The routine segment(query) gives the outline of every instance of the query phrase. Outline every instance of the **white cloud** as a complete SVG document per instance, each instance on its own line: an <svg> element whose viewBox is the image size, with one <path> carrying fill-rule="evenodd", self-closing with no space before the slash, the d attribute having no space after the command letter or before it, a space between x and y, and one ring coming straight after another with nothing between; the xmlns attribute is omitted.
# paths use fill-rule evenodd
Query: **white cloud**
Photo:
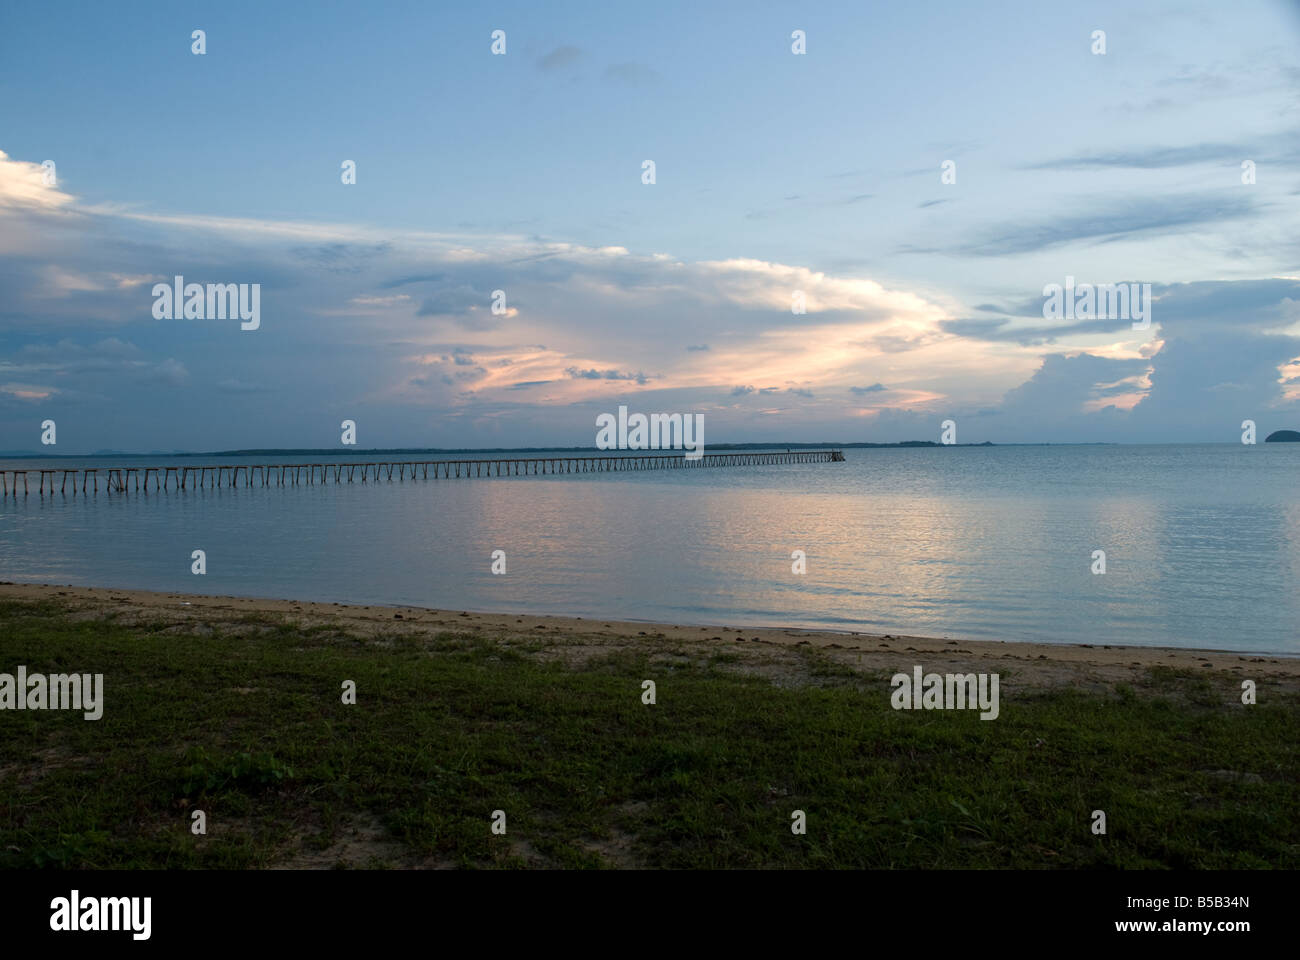
<svg viewBox="0 0 1300 960"><path fill-rule="evenodd" d="M484 423L513 436L493 435L502 443L585 440L592 407L630 396L661 408L709 412L717 437L742 434L775 417L792 429L847 439L905 439L932 435L936 415L999 409L976 419L1001 439L1067 439L1117 420L1158 433L1160 421L1204 421L1225 391L1205 391L1205 383L1268 384L1248 394L1250 404L1275 405L1298 391L1280 375L1296 357L1278 331L1296 326L1296 283L1164 289L1157 303L1160 323L1146 335L1085 332L1034 346L951 330L959 308L940 294L888 286L868 278L752 258L689 261L660 252L637 254L624 245L589 245L504 234L477 235L78 207L73 197L31 191L40 166L2 159L0 180L19 201L0 205L0 236L21 218L24 255L0 263L0 330L22 334L29 344L0 365L10 399L70 402L93 394L32 385L58 377L94 378L96 397L132 397L113 409L156 447L170 411L157 409L157 385L221 392L207 423L184 423L185 446L208 445L194 437L232 422L225 405L256 404L268 384L287 396L320 397L331 406L371 405L369 416L397 425L393 442L472 445ZM155 321L148 281L176 273L195 279L262 284L262 329L253 335L216 321ZM292 446L323 414L309 403L249 409L236 422L267 435L237 441ZM1249 328L1226 334L1223 315L1234 311ZM490 293L505 290L509 309L493 315ZM1191 331L1217 338L1212 349L1192 348ZM887 382L889 390L855 396L850 387ZM807 312L797 316L789 309L796 289L805 295ZM120 339L102 337L107 323L125 331ZM732 395L737 383L756 389Z"/></svg>

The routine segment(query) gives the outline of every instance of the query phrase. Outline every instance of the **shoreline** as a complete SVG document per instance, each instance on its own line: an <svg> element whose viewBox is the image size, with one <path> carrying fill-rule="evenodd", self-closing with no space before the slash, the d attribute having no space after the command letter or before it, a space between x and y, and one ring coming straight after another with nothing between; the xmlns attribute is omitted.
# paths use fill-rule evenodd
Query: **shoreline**
<svg viewBox="0 0 1300 960"><path fill-rule="evenodd" d="M746 660L788 656L792 648L809 647L858 671L909 671L916 663L941 672L986 672L991 663L1010 670L1017 685L1040 689L1076 685L1097 688L1136 682L1152 667L1242 675L1242 679L1266 677L1300 692L1300 658L1285 654L1254 654L1235 651L1098 644L1057 644L1014 641L969 640L783 627L708 626L541 615L444 610L404 605L369 605L46 584L0 583L0 601L57 602L80 614L119 620L166 619L177 623L216 620L235 620L252 615L281 617L304 626L328 625L364 635L458 632L552 641L568 660L575 649L588 652L641 646L646 640L744 651Z"/></svg>

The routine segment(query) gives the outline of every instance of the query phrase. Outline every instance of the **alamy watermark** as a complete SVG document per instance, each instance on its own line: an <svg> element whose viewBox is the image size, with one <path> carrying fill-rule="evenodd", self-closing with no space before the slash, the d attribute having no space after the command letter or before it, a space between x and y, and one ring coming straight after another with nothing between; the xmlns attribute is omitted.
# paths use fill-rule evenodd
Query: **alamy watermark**
<svg viewBox="0 0 1300 960"><path fill-rule="evenodd" d="M617 415L606 413L598 414L595 423L597 427L596 446L600 450L619 449L637 450L684 449L686 460L699 460L703 454L703 414L649 414L634 413L629 416L627 406L619 406Z"/></svg>
<svg viewBox="0 0 1300 960"><path fill-rule="evenodd" d="M102 931L131 931L133 940L140 941L151 939L151 897L82 897L77 889L73 889L68 897L57 897L50 901L51 914L50 929L57 932Z"/></svg>
<svg viewBox="0 0 1300 960"><path fill-rule="evenodd" d="M0 673L0 710L81 710L86 720L99 720L103 713L103 674L35 674L28 674L26 666L19 665L15 674Z"/></svg>
<svg viewBox="0 0 1300 960"><path fill-rule="evenodd" d="M995 720L999 714L999 674L923 674L922 666L916 664L911 675L904 673L895 674L890 681L892 688L891 705L895 710L940 709L980 709L980 720Z"/></svg>
<svg viewBox="0 0 1300 960"><path fill-rule="evenodd" d="M1133 320L1132 328L1136 330L1148 330L1151 320L1151 283L1135 283L1075 284L1074 276L1067 276L1065 285L1052 283L1043 287L1043 318L1050 320L1096 319Z"/></svg>
<svg viewBox="0 0 1300 960"><path fill-rule="evenodd" d="M152 294L154 298L153 315L154 319L241 319L240 330L251 331L260 328L260 283L220 284L185 283L183 276L177 275L171 285L160 283L153 285Z"/></svg>

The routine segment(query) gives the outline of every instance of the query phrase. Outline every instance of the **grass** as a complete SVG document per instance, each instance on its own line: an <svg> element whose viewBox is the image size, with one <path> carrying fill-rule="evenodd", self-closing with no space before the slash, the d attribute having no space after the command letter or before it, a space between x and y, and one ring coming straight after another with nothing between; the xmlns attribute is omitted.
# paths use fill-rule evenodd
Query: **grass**
<svg viewBox="0 0 1300 960"><path fill-rule="evenodd" d="M206 626L133 625L76 617L54 603L0 603L0 671L104 673L105 708L98 722L71 711L0 711L0 868L253 868L306 862L357 866L773 868L1294 868L1300 864L1300 806L1297 800L1300 705L1294 697L1243 707L1233 686L1204 676L1155 668L1138 684L1102 694L1063 690L1003 701L998 721L980 721L976 711L893 711L886 677L857 673L798 648L814 683L781 685L737 671L730 652L681 650L671 664L655 658L653 645L615 652L577 667L539 656L543 641L490 639L458 634L361 638L330 628L302 629L259 616ZM506 836L489 831L493 810L507 813ZM656 680L657 704L642 704L642 680ZM192 811L205 811L207 835L191 834ZM1107 835L1092 834L1092 810L1106 812ZM790 831L794 810L807 814L807 835ZM341 703L343 681L356 682L356 705Z"/></svg>

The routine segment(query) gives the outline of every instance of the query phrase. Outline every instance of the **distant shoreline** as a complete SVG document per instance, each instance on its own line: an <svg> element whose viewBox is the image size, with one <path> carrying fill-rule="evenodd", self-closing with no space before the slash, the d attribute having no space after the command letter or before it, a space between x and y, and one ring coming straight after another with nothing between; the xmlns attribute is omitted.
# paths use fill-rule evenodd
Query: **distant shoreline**
<svg viewBox="0 0 1300 960"><path fill-rule="evenodd" d="M602 450L595 447L573 446L546 446L542 447L444 448L256 448L214 451L152 451L138 454L107 449L75 454L26 451L0 451L0 459L10 460L31 459L88 459L109 457L135 459L166 457L175 458L312 455L316 456L510 454L549 453L577 453L596 456L649 454L663 451L641 450ZM886 443L869 442L731 443L705 444L705 452L854 449L914 449L947 448L1116 446L1148 446L1153 444L1125 444L1110 442L984 442L945 444L933 441L912 440ZM1187 444L1171 443L1154 445L1178 446Z"/></svg>
<svg viewBox="0 0 1300 960"><path fill-rule="evenodd" d="M75 454L43 452L28 450L0 450L0 459L89 459L93 458L208 457L313 455L357 456L362 455L425 455L540 453L579 453L585 455L631 454L657 452L648 450L602 450L593 446L541 446L537 447L427 448L410 447L342 449L338 447L320 448L257 448L211 451L154 451L133 453L109 449ZM1122 447L1241 446L1238 441L1033 441L988 441L945 444L927 439L891 442L829 442L709 443L704 445L705 452L845 449L908 449L1018 447ZM1276 445L1284 440L1266 438L1263 442Z"/></svg>

